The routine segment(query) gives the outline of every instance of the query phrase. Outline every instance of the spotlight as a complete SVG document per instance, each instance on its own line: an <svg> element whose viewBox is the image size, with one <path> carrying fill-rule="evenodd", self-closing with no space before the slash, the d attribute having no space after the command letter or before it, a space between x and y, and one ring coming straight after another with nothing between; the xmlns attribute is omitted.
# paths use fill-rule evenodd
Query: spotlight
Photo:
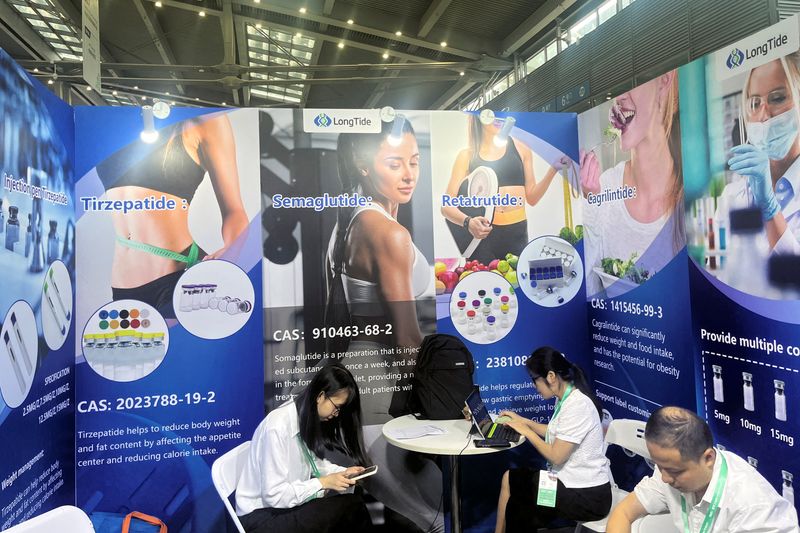
<svg viewBox="0 0 800 533"><path fill-rule="evenodd" d="M382 55L383 60L384 59L388 59L389 58L389 54L386 52L385 51Z"/></svg>
<svg viewBox="0 0 800 533"><path fill-rule="evenodd" d="M155 129L153 108L150 106L142 106L142 113L144 128L140 134L140 137L143 142L150 144L155 142L158 138L159 134Z"/></svg>
<svg viewBox="0 0 800 533"><path fill-rule="evenodd" d="M205 17L206 16L206 12L204 10L200 10L202 11L199 11L198 15L201 17Z"/></svg>
<svg viewBox="0 0 800 533"><path fill-rule="evenodd" d="M442 41L441 43L440 41L440 45L441 47L445 47L447 46L447 42L446 41Z"/></svg>
<svg viewBox="0 0 800 533"><path fill-rule="evenodd" d="M299 10L300 13L302 14L306 14L307 10L305 7L301 7Z"/></svg>
<svg viewBox="0 0 800 533"><path fill-rule="evenodd" d="M354 20L352 19L348 19L347 22L348 25L350 25L354 24Z"/></svg>
<svg viewBox="0 0 800 533"><path fill-rule="evenodd" d="M493 140L495 146L499 147L503 147L507 144L509 135L516 121L513 117L507 117L504 122L499 132L495 136Z"/></svg>
<svg viewBox="0 0 800 533"><path fill-rule="evenodd" d="M401 31L397 31L396 30L395 35L399 37L402 36L402 32Z"/></svg>
<svg viewBox="0 0 800 533"><path fill-rule="evenodd" d="M163 7L163 5L161 1L156 1L155 3L155 7L159 8Z"/></svg>
<svg viewBox="0 0 800 533"><path fill-rule="evenodd" d="M341 49L344 48L344 44L343 42L339 42L337 46Z"/></svg>

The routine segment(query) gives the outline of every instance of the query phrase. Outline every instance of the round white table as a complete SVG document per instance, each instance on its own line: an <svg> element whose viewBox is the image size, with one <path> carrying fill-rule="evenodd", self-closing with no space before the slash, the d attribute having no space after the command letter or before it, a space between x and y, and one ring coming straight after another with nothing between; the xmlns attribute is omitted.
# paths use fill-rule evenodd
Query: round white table
<svg viewBox="0 0 800 533"><path fill-rule="evenodd" d="M471 422L463 419L459 420L418 420L412 415L406 415L392 420L383 425L382 432L387 441L393 445L406 450L423 453L447 456L451 473L450 479L451 509L451 533L461 533L460 496L459 490L460 476L458 458L463 455L482 455L510 449L525 441L522 437L518 443L512 443L509 448L476 448L472 441L481 438L479 434L470 435ZM444 430L444 434L430 435L408 439L401 439L393 436L394 431L408 429L412 430L428 425L435 426Z"/></svg>

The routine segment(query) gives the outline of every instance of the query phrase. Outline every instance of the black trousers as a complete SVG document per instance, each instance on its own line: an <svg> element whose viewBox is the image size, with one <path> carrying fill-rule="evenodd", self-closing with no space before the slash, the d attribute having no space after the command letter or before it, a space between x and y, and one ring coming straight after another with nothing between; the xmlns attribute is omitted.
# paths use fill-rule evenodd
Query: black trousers
<svg viewBox="0 0 800 533"><path fill-rule="evenodd" d="M507 253L512 253L515 255L519 255L528 243L527 219L519 222L508 225L494 225L489 235L483 240L479 244L474 252L468 259L476 259L487 265L494 259L504 259Z"/></svg>
<svg viewBox="0 0 800 533"><path fill-rule="evenodd" d="M557 485L556 506L551 508L536 505L540 470L524 469L509 470L510 497L506 509L506 533L535 532L537 528L544 527L557 518L578 521L592 521L604 518L611 510L612 496L610 483L588 488L568 488L559 479Z"/></svg>
<svg viewBox="0 0 800 533"><path fill-rule="evenodd" d="M352 494L344 494L328 497L315 499L296 507L286 509L268 508L258 509L239 518L247 533L334 533L367 532L373 530L369 514L360 495Z"/></svg>

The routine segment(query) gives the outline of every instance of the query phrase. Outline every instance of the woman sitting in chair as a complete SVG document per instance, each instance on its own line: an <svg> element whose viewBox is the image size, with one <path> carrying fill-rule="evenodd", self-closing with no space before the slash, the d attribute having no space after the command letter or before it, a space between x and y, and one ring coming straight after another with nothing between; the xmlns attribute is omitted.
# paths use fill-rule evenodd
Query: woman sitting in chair
<svg viewBox="0 0 800 533"><path fill-rule="evenodd" d="M608 514L612 501L612 493L608 475L601 424L601 407L588 385L581 369L567 360L564 355L550 347L540 347L526 360L526 368L537 390L544 399L557 398L554 412L548 424L540 424L507 410L500 414L511 418L506 423L526 438L547 462L547 470L514 469L504 473L497 511L496 533L533 532L557 518L581 521L600 520ZM554 480L552 492L540 485L540 474Z"/></svg>
<svg viewBox="0 0 800 533"><path fill-rule="evenodd" d="M248 533L344 533L366 531L372 528L368 512L360 496L351 492L356 480L350 479L364 471L362 466L345 467L334 464L325 458L326 452L335 449L350 457L356 464L367 464L361 433L361 412L359 390L351 373L341 365L333 364L321 368L308 385L295 399L270 412L254 432L248 459L236 489L236 507L241 522Z"/></svg>

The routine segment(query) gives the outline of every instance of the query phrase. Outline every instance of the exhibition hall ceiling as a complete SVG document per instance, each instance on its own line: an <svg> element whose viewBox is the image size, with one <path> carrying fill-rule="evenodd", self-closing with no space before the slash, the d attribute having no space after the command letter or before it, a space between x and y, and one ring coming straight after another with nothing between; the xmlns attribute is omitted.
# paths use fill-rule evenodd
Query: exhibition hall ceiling
<svg viewBox="0 0 800 533"><path fill-rule="evenodd" d="M561 18L591 2L577 0L237 0L99 0L103 93L92 92L82 78L81 0L1 0L0 5L0 46L60 95L74 104L115 105L144 105L156 98L186 105L350 108L392 106L399 108L436 109L456 107L464 96L512 71L516 58L546 33L552 31Z"/></svg>

